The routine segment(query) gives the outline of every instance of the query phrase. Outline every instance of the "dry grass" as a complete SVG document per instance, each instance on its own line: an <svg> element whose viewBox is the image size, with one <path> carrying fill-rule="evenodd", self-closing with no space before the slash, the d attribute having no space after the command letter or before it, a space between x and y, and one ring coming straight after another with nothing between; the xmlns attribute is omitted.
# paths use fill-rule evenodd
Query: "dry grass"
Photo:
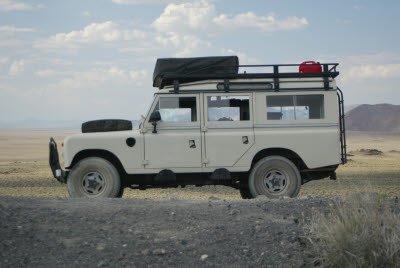
<svg viewBox="0 0 400 268"><path fill-rule="evenodd" d="M302 186L299 196L309 195L330 197L335 196L344 196L356 192L375 192L393 197L400 196L400 136L391 136L376 134L350 133L349 142L349 151L354 151L354 156L350 157L351 161L347 164L339 167L337 182L326 179L310 182ZM79 132L78 130L56 131L45 130L21 131L12 131L0 130L0 195L25 196L45 196L64 197L68 196L65 185L59 184L52 176L48 163L48 141L50 136L55 137L58 143L67 135ZM238 191L229 187L217 186L209 186L205 187L194 187L163 189L153 189L144 191L127 189L123 198L148 198L157 197L198 198L207 198L212 195L224 199L241 199ZM372 156L363 154L355 151L363 148L374 148L384 151L383 155ZM394 150L399 152L389 152Z"/></svg>
<svg viewBox="0 0 400 268"><path fill-rule="evenodd" d="M374 194L353 194L345 199L337 202L331 206L327 214L315 212L312 220L311 229L312 235L310 239L318 257L315 263L320 263L325 267L400 267L400 214L398 200L388 200L385 196Z"/></svg>

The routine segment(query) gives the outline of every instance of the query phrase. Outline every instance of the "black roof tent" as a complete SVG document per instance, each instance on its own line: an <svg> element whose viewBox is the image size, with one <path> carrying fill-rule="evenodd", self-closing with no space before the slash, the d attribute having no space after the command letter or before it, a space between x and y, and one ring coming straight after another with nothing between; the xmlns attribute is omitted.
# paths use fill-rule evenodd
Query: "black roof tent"
<svg viewBox="0 0 400 268"><path fill-rule="evenodd" d="M228 88L229 79L274 78L274 89L279 91L279 78L292 78L315 77L324 77L324 88L329 90L329 83L327 79L330 77L334 78L340 74L335 70L339 63L317 63L323 67L323 72L280 72L278 67L299 66L303 64L287 64L265 65L239 65L239 60L237 56L224 56L220 57L209 57L187 58L168 58L158 59L155 68L153 75L153 86L161 89L168 86L174 85L174 88L179 89L179 84L212 79L224 79ZM272 67L274 72L266 73L238 73L240 67L257 68Z"/></svg>
<svg viewBox="0 0 400 268"><path fill-rule="evenodd" d="M236 78L238 74L239 64L239 60L237 56L224 56L220 57L208 57L186 58L163 58L157 60L153 75L153 87L163 88L164 86L173 85L173 81L177 79L182 83L192 82L210 79Z"/></svg>

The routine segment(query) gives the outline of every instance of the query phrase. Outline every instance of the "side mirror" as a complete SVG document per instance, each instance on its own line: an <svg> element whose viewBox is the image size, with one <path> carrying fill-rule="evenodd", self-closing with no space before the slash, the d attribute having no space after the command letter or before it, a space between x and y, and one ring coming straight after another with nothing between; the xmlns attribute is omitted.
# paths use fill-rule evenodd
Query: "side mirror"
<svg viewBox="0 0 400 268"><path fill-rule="evenodd" d="M161 116L159 111L155 111L150 115L149 122L151 122L154 128L152 132L153 133L157 133L157 128L156 130L157 122L160 121L161 121Z"/></svg>
<svg viewBox="0 0 400 268"><path fill-rule="evenodd" d="M161 121L161 116L159 111L154 111L150 116L149 122L153 123L156 122Z"/></svg>

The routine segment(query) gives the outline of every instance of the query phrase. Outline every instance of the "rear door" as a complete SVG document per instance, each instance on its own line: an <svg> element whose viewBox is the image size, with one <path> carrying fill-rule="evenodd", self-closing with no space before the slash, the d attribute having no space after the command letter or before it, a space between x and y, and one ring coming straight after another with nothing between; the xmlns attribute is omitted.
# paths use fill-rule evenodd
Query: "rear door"
<svg viewBox="0 0 400 268"><path fill-rule="evenodd" d="M203 98L204 123L202 127L202 132L204 136L205 146L205 157L203 160L207 167L231 167L251 148L254 143L254 136L252 108L252 93L226 93L210 94L204 93Z"/></svg>

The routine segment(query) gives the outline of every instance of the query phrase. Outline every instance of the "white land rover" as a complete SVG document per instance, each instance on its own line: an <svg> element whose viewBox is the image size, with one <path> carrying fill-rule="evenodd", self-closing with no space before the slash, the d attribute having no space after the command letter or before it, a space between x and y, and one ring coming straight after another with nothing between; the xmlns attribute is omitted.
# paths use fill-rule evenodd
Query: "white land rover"
<svg viewBox="0 0 400 268"><path fill-rule="evenodd" d="M82 133L65 138L63 156L66 171L61 168L56 143L50 138L50 166L56 179L66 184L71 197L121 197L125 187L136 189L175 187L190 185L225 185L239 189L243 198L253 198L261 194L274 199L282 196L297 197L301 185L309 181L329 177L336 180L335 171L339 164L346 164L346 150L343 96L335 81L337 64L313 63L269 65L239 65L238 57L179 58L158 59L153 76L153 86L159 88L147 115L143 117L138 129L133 129L131 121L123 120L98 120L82 124ZM296 72L281 72L286 68L297 68ZM265 70L269 68L270 72L249 72L249 70Z"/></svg>

